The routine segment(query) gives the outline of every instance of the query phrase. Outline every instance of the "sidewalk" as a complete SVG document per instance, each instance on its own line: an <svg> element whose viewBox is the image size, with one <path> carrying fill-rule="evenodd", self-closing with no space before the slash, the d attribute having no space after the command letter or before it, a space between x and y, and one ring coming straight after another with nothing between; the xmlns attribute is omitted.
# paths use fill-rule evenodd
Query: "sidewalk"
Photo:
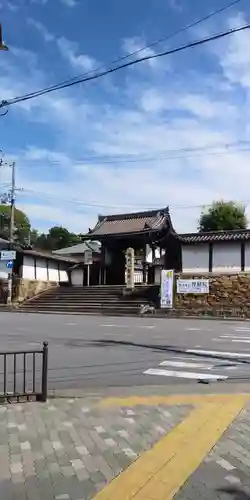
<svg viewBox="0 0 250 500"><path fill-rule="evenodd" d="M6 500L68 500L131 500L167 500L173 498L180 500L209 500L238 498L224 491L229 488L250 488L250 395L223 395L147 396L119 398L103 398L54 399L45 404L34 403L0 406L0 498Z"/></svg>

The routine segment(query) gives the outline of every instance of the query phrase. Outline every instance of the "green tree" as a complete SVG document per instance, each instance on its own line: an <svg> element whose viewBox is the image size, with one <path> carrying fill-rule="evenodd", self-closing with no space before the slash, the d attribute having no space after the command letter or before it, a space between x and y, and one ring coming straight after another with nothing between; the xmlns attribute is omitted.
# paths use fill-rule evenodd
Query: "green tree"
<svg viewBox="0 0 250 500"><path fill-rule="evenodd" d="M198 230L202 232L207 232L225 230L237 230L246 229L247 225L247 219L245 211L245 206L237 203L233 201L226 202L226 201L221 200L219 201L215 201L212 205L208 210L201 213L199 221Z"/></svg>
<svg viewBox="0 0 250 500"><path fill-rule="evenodd" d="M81 242L80 236L67 230L67 229L61 226L53 226L46 235L43 233L38 236L35 245L38 248L48 250L57 250L71 246L75 245Z"/></svg>
<svg viewBox="0 0 250 500"><path fill-rule="evenodd" d="M24 244L28 242L30 233L31 227L29 219L25 213L19 209L15 208L14 215L14 241L20 244ZM1 237L6 238L4 239L9 239L11 209L10 205L3 203L0 206L0 229Z"/></svg>

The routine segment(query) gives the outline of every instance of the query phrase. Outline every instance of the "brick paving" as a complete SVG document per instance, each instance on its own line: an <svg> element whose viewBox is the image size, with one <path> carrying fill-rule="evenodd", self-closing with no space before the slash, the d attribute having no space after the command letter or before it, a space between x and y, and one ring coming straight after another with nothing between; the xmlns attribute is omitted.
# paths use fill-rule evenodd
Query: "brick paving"
<svg viewBox="0 0 250 500"><path fill-rule="evenodd" d="M191 409L190 405L169 406L165 405L153 406L137 406L133 408L102 408L91 401L79 399L56 399L44 404L35 403L15 404L0 407L0 498L6 500L85 500L93 498L97 492L134 461L144 451L150 448L187 416ZM227 471L228 475L233 473Z"/></svg>
<svg viewBox="0 0 250 500"><path fill-rule="evenodd" d="M250 500L250 405L248 404L235 421L224 434L221 440L216 444L211 452L193 474L189 478L174 498L176 500Z"/></svg>

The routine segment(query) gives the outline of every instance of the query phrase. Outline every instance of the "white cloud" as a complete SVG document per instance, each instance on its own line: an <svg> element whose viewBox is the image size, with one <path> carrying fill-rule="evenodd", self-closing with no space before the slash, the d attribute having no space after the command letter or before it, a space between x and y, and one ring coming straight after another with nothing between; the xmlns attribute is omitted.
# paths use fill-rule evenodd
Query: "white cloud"
<svg viewBox="0 0 250 500"><path fill-rule="evenodd" d="M147 46L146 40L141 37L131 37L129 38L125 38L122 43L122 49L125 55L132 54L130 59L141 59L145 57L151 57L155 55L156 51L151 47ZM163 61L157 58L153 58L145 61L137 66L135 66L140 68L142 64L148 66L152 69L158 69L163 67ZM164 60L164 69L166 70L169 68L168 61Z"/></svg>
<svg viewBox="0 0 250 500"><path fill-rule="evenodd" d="M29 145L22 150L8 152L10 156L17 156L17 182L25 190L18 194L18 204L27 211L34 225L43 229L55 223L63 224L73 230L82 232L95 224L98 212L106 213L170 205L175 228L179 231L195 230L201 205L208 204L217 198L249 200L248 188L250 181L250 152L233 151L229 148L221 147L206 151L207 144L223 145L249 139L249 103L250 91L246 81L247 67L241 51L247 52L246 41L236 42L231 36L216 53L211 49L209 62L214 61L213 75L205 74L198 66L192 74L180 60L176 75L172 71L164 81L159 76L158 68L144 66L143 74L127 71L125 78L118 81L119 99L115 99L113 94L106 93L106 102L94 101L87 84L83 90L54 93L22 105L21 110L30 121L37 122L53 135L55 148L50 150L30 138ZM44 78L36 68L35 61L29 63L30 73L21 64L18 69L14 58L0 75L0 95L4 98L40 86ZM78 47L65 40L64 50L72 65L79 64ZM206 148L197 152L173 153L173 149ZM13 107L11 111L20 117L19 107ZM93 69L81 61L85 71ZM133 51L134 45L126 48ZM208 52L204 51L204 62ZM208 75L211 81L208 85Z"/></svg>
<svg viewBox="0 0 250 500"><path fill-rule="evenodd" d="M62 4L63 3L65 6L70 7L75 7L77 5L77 1L75 0L60 0Z"/></svg>
<svg viewBox="0 0 250 500"><path fill-rule="evenodd" d="M57 40L57 44L61 54L71 65L74 68L79 70L80 69L86 71L90 71L96 68L98 65L97 61L93 58L86 54L81 54L77 55L78 49L78 44L70 41L66 37L62 37Z"/></svg>
<svg viewBox="0 0 250 500"><path fill-rule="evenodd" d="M178 12L182 12L183 8L181 4L181 0L168 0L168 3L171 9L173 9L173 10Z"/></svg>
<svg viewBox="0 0 250 500"><path fill-rule="evenodd" d="M34 27L42 36L46 42L51 42L55 40L55 36L47 30L47 28L40 22L32 18L28 18L27 21L27 22L29 25Z"/></svg>
<svg viewBox="0 0 250 500"><path fill-rule="evenodd" d="M1 2L0 3L0 9L5 9L10 11L14 13L15 12L19 10L19 5L9 0L5 0Z"/></svg>

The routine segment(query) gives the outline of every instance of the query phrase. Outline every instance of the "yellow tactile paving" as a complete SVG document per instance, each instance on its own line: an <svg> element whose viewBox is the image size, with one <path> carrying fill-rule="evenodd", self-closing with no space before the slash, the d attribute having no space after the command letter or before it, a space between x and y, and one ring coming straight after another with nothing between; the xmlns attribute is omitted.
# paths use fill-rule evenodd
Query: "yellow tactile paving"
<svg viewBox="0 0 250 500"><path fill-rule="evenodd" d="M199 395L191 394L183 395L171 395L161 396L157 395L153 396L142 396L120 397L109 397L102 400L100 404L103 407L115 406L124 407L131 407L139 405L151 406L160 405L164 404L172 406L177 405L195 405L204 404L204 402L209 402L214 403L222 402L231 401L233 397L240 397L246 401L250 401L250 394L239 394L235 395L229 394L215 394Z"/></svg>
<svg viewBox="0 0 250 500"><path fill-rule="evenodd" d="M153 397L154 404L194 404L199 406L191 411L190 415L163 438L150 450L144 453L141 457L97 494L94 500L170 500L200 464L223 433L243 408L245 403L249 399L249 395L216 395L214 396L187 396ZM151 398L128 398L124 399L112 398L113 404L121 404L121 406L133 406L137 404L143 404L148 405ZM110 407L111 399L108 404Z"/></svg>

